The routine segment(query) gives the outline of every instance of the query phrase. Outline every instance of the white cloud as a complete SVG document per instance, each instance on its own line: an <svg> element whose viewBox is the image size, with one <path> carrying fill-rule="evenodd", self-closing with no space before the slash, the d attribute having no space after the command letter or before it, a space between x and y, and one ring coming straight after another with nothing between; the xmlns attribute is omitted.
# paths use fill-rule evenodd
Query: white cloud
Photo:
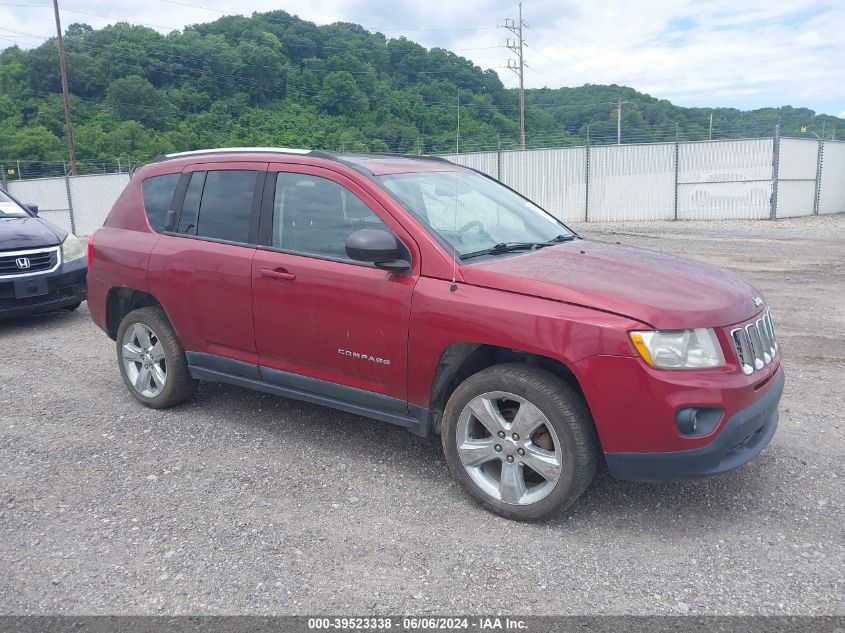
<svg viewBox="0 0 845 633"><path fill-rule="evenodd" d="M527 87L617 82L684 105L737 107L744 108L790 104L845 116L845 41L837 27L845 22L845 3L834 0L793 0L788 3L754 0L738 3L725 0L607 0L591 4L569 0L527 0L524 5L526 32ZM383 0L316 0L306 3L287 3L276 0L246 0L237 6L242 13L281 9L319 23L345 21L383 30L388 37L405 36L427 46L446 46L485 68L496 68L506 85L516 86L515 76L503 66L511 52L494 46L503 44L508 32L493 27L516 14L516 6L482 0L446 3L412 3ZM223 0L185 0L217 11L159 0L140 3L128 0L64 0L63 23L86 22L97 28L117 19L154 25L162 31L215 19L233 7ZM43 41L20 33L50 37L51 7L6 7L0 8L0 47L15 41L30 47ZM423 30L485 26L484 30ZM111 21L73 11L112 15ZM387 30L387 27L404 27L409 30Z"/></svg>

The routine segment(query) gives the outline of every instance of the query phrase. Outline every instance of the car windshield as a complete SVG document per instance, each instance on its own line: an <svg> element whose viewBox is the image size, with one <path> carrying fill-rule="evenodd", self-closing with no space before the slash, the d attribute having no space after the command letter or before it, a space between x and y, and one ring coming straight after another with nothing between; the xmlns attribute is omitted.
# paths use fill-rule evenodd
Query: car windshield
<svg viewBox="0 0 845 633"><path fill-rule="evenodd" d="M399 174L379 177L379 182L409 211L419 219L449 248L462 258L476 254L497 255L512 251L506 246L527 247L545 245L574 238L574 232L536 205L493 180L471 171L444 171Z"/></svg>
<svg viewBox="0 0 845 633"><path fill-rule="evenodd" d="M29 214L0 189L0 217L25 217Z"/></svg>

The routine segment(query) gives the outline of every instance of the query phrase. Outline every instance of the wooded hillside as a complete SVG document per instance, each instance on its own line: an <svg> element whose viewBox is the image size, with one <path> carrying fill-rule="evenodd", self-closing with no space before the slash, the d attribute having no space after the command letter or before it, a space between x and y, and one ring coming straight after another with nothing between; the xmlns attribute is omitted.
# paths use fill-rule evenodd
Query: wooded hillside
<svg viewBox="0 0 845 633"><path fill-rule="evenodd" d="M518 139L518 98L516 90L505 88L496 73L444 49L427 49L403 37L394 40L346 22L320 27L278 10L250 17L228 17L164 35L148 28L123 23L97 30L81 23L67 28L68 71L79 159L100 159L127 156L139 162L161 153L213 146L269 145L364 151L421 152L455 151L459 101L461 151L497 147L515 147ZM627 87L588 84L579 88L535 89L526 91L528 146L555 146L585 142L588 125L593 142L616 141L615 99L628 100L623 110L623 143L671 140L677 131L681 139L707 139L710 110L678 107ZM6 48L0 55L0 159L61 160L66 154L60 80L55 39L33 49ZM785 107L743 112L733 109L714 110L714 137L770 136L779 120L785 133L820 132L824 121L828 135L837 128L845 135L845 120L830 116L816 116L811 110Z"/></svg>

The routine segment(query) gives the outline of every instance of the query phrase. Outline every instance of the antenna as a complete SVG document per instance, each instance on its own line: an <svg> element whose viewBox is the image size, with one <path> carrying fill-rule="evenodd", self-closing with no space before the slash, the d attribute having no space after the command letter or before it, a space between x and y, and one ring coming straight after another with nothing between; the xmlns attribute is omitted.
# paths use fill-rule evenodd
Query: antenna
<svg viewBox="0 0 845 633"><path fill-rule="evenodd" d="M458 288L456 281L456 272L458 255L457 246L452 243L453 249L452 276L452 281L449 289L450 293L456 292ZM454 171L454 178L455 191L454 200L454 218L455 222L454 226L457 227L458 194L458 172Z"/></svg>

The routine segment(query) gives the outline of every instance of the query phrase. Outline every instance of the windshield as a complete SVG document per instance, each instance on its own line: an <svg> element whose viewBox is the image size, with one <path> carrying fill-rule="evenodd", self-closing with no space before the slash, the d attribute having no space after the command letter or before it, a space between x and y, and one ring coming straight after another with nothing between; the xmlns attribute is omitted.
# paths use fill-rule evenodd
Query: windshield
<svg viewBox="0 0 845 633"><path fill-rule="evenodd" d="M0 217L28 217L29 214L0 189Z"/></svg>
<svg viewBox="0 0 845 633"><path fill-rule="evenodd" d="M444 245L455 251L461 257L489 250L489 254L494 255L510 251L499 247L509 244L532 244L543 245L575 236L567 227L534 204L493 180L471 171L412 173L384 176L377 179L407 209L431 229Z"/></svg>

